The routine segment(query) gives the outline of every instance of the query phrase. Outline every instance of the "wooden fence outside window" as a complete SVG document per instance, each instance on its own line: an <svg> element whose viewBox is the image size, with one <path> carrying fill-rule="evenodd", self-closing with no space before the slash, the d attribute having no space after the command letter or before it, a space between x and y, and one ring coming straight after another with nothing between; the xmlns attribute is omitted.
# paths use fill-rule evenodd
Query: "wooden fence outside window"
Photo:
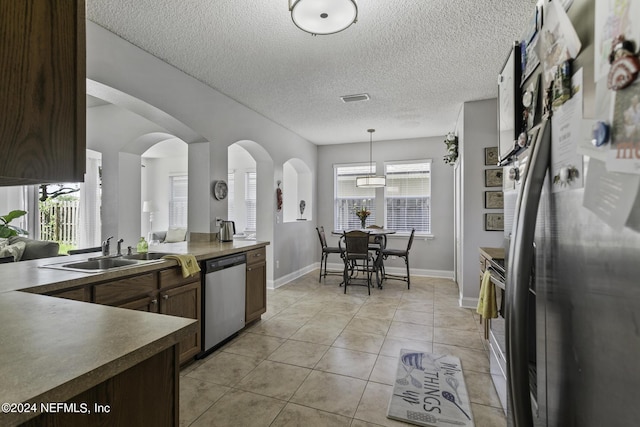
<svg viewBox="0 0 640 427"><path fill-rule="evenodd" d="M79 200L68 200L66 201L57 201L54 203L49 203L40 206L40 239L58 242L62 245L67 245L76 247L78 242L78 231Z"/></svg>

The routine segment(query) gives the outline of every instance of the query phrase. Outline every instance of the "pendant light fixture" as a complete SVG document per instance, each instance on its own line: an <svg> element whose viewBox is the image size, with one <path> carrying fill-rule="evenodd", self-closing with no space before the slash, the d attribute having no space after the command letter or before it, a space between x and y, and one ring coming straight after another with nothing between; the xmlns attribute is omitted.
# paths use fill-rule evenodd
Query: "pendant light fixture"
<svg viewBox="0 0 640 427"><path fill-rule="evenodd" d="M289 9L294 24L304 31L316 35L324 35L333 34L344 30L357 21L358 8L355 0L289 0Z"/></svg>
<svg viewBox="0 0 640 427"><path fill-rule="evenodd" d="M372 160L372 135L375 129L368 129L367 131L370 135L370 173L366 176L356 177L356 187L363 188L377 188L386 186L386 176L381 176L375 175L375 166Z"/></svg>

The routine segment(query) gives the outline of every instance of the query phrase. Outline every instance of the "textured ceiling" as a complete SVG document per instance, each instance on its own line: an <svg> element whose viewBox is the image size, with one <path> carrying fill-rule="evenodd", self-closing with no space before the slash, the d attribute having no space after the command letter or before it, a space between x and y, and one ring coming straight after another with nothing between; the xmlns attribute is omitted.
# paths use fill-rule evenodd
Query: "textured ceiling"
<svg viewBox="0 0 640 427"><path fill-rule="evenodd" d="M87 0L87 18L317 145L368 141L367 128L375 128L374 141L441 135L453 130L462 102L497 97L497 75L508 54L512 41L521 37L526 23L533 13L536 0L410 0L400 1L378 0L360 0L358 22L341 33L314 37L298 29L291 20L286 0ZM370 93L371 101L345 104L339 99L341 95Z"/></svg>

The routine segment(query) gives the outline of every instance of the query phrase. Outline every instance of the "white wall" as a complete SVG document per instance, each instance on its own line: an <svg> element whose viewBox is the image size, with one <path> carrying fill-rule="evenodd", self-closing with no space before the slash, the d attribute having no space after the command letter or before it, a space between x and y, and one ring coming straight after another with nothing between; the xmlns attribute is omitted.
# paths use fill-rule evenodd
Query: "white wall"
<svg viewBox="0 0 640 427"><path fill-rule="evenodd" d="M432 137L405 140L375 141L373 145L373 160L376 164L378 173L383 174L385 161L420 159L432 159L431 171L432 211L432 239L415 238L410 254L410 265L412 273L440 277L453 277L453 168L445 164L442 159L446 152L444 137ZM333 164L356 162L368 162L369 142L362 143L335 145L325 145L318 147L318 188L322 189L319 193L314 226L324 226L326 232L333 229L334 185ZM407 237L389 236L388 247L406 248ZM381 188L376 190L376 212L382 213L384 209L384 194ZM403 268L405 264L400 260L387 260L384 266ZM328 234L329 245L337 246L337 237ZM318 249L318 260L320 256L317 235L315 239Z"/></svg>
<svg viewBox="0 0 640 427"><path fill-rule="evenodd" d="M503 232L493 231L484 231L484 213L497 211L484 209L484 190L500 190L500 188L485 188L484 183L484 171L489 167L484 165L484 148L497 146L498 137L497 132L497 108L496 99L491 99L464 103L458 126L462 199L462 223L461 238L462 248L460 261L462 274L458 279L458 283L460 291L460 305L468 307L476 307L480 282L479 273L479 247L503 247Z"/></svg>
<svg viewBox="0 0 640 427"><path fill-rule="evenodd" d="M141 155L123 151L142 135L165 131L161 127L135 114L114 105L106 105L87 109L87 148L97 151L102 153L102 239L111 236L124 239L124 246L134 246L141 234L140 226L141 210Z"/></svg>
<svg viewBox="0 0 640 427"><path fill-rule="evenodd" d="M275 208L276 181L282 178L282 164L293 156L302 160L311 167L311 176L316 176L317 147L304 139L191 77L88 20L87 25L87 78L123 92L156 108L179 121L209 142L205 148L198 141L195 154L189 146L189 231L216 232L215 217L225 217L227 210L227 203L212 200L210 186L213 180L227 178L227 146L240 141L254 141L265 150L266 156L260 159L256 158L258 179L258 238L270 240L272 244L267 247L267 276L270 284L283 277L290 277L317 261L317 246L305 244L292 261L285 259L292 237L309 243L317 239L311 221L287 227L276 223ZM208 148L208 164L199 156L205 154ZM279 261L279 268L274 269L275 261ZM316 188L315 180L311 188Z"/></svg>

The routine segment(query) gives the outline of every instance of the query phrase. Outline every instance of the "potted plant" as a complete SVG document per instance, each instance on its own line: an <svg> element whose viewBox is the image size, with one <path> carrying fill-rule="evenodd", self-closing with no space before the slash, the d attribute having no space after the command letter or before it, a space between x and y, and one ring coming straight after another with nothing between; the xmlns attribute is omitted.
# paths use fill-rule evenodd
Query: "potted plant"
<svg viewBox="0 0 640 427"><path fill-rule="evenodd" d="M447 155L443 157L446 164L454 164L458 158L458 140L457 136L452 133L448 133L444 141L447 147Z"/></svg>
<svg viewBox="0 0 640 427"><path fill-rule="evenodd" d="M20 234L25 235L29 233L25 230L15 226L9 225L10 222L15 219L25 215L28 212L20 210L13 210L6 215L0 216L0 238L6 238Z"/></svg>

